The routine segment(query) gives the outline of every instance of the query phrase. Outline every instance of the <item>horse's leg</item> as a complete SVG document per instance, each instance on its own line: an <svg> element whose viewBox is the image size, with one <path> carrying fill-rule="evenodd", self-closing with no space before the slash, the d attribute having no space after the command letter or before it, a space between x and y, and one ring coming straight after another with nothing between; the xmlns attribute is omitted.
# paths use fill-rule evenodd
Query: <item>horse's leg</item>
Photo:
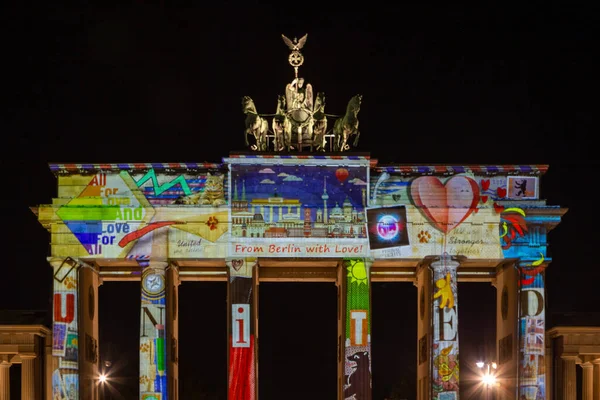
<svg viewBox="0 0 600 400"><path fill-rule="evenodd" d="M358 146L358 142L360 134L360 132L357 128L355 135L356 135L354 141L353 146L356 147Z"/></svg>

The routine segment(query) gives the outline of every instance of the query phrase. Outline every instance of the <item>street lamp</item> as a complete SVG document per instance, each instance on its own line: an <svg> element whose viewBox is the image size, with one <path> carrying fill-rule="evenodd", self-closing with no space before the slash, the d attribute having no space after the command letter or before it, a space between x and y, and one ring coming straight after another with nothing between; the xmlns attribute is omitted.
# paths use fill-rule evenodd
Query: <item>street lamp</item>
<svg viewBox="0 0 600 400"><path fill-rule="evenodd" d="M495 386L496 384L496 378L495 371L497 370L497 366L496 362L486 362L480 361L476 363L476 366L484 372L481 378L481 382L485 387L485 391L486 395L485 398L488 399L490 395L488 395L490 387Z"/></svg>

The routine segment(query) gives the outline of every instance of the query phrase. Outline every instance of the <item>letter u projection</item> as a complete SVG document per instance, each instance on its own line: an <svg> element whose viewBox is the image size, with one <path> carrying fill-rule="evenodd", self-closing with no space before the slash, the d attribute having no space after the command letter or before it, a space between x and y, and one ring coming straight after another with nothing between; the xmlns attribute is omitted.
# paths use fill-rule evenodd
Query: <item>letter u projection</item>
<svg viewBox="0 0 600 400"><path fill-rule="evenodd" d="M54 290L53 305L53 338L52 355L58 358L58 364L52 375L52 385L53 399L68 400L79 400L79 349L78 340L79 336L78 319L78 269L75 260L68 258L57 264L52 263L54 268L54 281L53 286Z"/></svg>
<svg viewBox="0 0 600 400"><path fill-rule="evenodd" d="M343 264L347 272L346 282L345 339L344 353L345 357L344 364L344 399L371 400L371 351L370 328L371 313L370 304L370 289L368 268L363 259L347 259Z"/></svg>
<svg viewBox="0 0 600 400"><path fill-rule="evenodd" d="M143 269L141 279L142 284L141 297L140 355L140 400L167 400L168 396L167 386L166 353L165 339L167 336L165 331L166 293L164 265L150 265L140 262Z"/></svg>

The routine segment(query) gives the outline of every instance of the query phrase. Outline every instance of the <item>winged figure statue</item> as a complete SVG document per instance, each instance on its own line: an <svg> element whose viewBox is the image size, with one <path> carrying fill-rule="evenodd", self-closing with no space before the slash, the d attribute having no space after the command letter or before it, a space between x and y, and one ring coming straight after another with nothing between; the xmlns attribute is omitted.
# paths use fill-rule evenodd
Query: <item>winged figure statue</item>
<svg viewBox="0 0 600 400"><path fill-rule="evenodd" d="M307 34L306 34L298 40L295 36L293 41L288 38L284 35L282 33L282 37L285 44L293 51L298 51L303 48L306 42L307 38Z"/></svg>

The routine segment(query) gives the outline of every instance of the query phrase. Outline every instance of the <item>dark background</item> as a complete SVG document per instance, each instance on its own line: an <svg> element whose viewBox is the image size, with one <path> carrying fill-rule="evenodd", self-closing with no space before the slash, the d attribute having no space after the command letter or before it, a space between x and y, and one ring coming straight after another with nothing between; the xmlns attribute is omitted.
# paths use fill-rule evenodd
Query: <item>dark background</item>
<svg viewBox="0 0 600 400"><path fill-rule="evenodd" d="M376 3L328 5L316 3L271 4L222 2L191 5L136 1L98 7L88 2L9 7L3 17L3 96L5 100L0 161L5 182L2 203L4 221L0 309L51 309L51 270L45 259L49 252L49 234L41 227L28 207L52 203L57 183L47 163L184 162L219 162L233 151L244 151L241 96L252 96L260 113L274 113L277 96L295 76L287 61L289 51L280 37L308 36L300 75L327 97L326 113L342 114L351 95L364 95L360 114L361 137L358 149L383 163L547 164L550 170L542 177L540 199L570 209L559 226L549 234L549 253L553 260L546 274L548 329L567 313L597 311L596 210L594 204L598 159L591 121L597 108L597 76L592 64L598 15L582 2L487 2L475 5L424 6ZM335 392L335 291L331 284L289 284L261 286L260 399L305 397L330 400ZM185 283L181 286L181 398L226 398L226 333L225 284ZM416 349L416 290L411 284L373 284L373 373L374 399L381 399L395 389L401 398L414 398ZM113 384L124 398L137 398L137 349L139 325L139 285L109 282L100 288L101 356L111 359L122 380ZM488 284L459 284L462 382L468 386L469 365L493 351L495 289ZM298 326L309 326L315 329L300 338Z"/></svg>

